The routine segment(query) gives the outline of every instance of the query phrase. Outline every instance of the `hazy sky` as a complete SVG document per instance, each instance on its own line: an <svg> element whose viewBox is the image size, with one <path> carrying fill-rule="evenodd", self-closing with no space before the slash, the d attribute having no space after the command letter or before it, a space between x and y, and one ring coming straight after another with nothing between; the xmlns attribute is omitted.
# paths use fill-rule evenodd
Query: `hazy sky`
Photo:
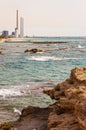
<svg viewBox="0 0 86 130"><path fill-rule="evenodd" d="M37 35L56 36L75 36L73 35L77 36L81 35L82 36L86 36L86 0L0 0L0 31L4 30L5 29L12 31L14 31L14 29L16 25L16 11L18 8L19 12L19 16L25 17L24 18L24 25L25 35Z"/></svg>

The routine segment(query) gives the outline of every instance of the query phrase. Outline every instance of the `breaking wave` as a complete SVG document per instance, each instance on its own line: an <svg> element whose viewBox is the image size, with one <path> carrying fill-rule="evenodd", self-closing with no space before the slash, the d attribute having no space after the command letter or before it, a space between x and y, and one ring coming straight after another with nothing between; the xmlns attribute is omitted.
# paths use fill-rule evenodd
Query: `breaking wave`
<svg viewBox="0 0 86 130"><path fill-rule="evenodd" d="M79 45L78 46L79 49L84 48L86 47Z"/></svg>
<svg viewBox="0 0 86 130"><path fill-rule="evenodd" d="M71 58L63 57L58 57L50 56L52 57L48 56L31 56L33 57L29 57L25 58L28 60L41 61L58 61L71 60L76 60L83 59L81 58L73 57L75 58L69 57Z"/></svg>

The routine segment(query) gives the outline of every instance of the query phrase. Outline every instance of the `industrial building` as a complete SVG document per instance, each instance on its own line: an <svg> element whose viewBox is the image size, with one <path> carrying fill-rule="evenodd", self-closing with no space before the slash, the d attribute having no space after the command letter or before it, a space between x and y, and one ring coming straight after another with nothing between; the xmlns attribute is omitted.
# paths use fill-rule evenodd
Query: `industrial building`
<svg viewBox="0 0 86 130"><path fill-rule="evenodd" d="M7 38L8 38L9 34L9 31L5 30L3 31L2 32L2 37Z"/></svg>
<svg viewBox="0 0 86 130"><path fill-rule="evenodd" d="M20 29L19 28L19 13L17 9L16 14L16 23L15 34L15 38L21 37L22 39L24 36L24 18L22 17L20 17ZM19 31L19 29L20 30L20 34Z"/></svg>
<svg viewBox="0 0 86 130"><path fill-rule="evenodd" d="M22 16L20 19L20 38L23 38L24 36L24 18Z"/></svg>

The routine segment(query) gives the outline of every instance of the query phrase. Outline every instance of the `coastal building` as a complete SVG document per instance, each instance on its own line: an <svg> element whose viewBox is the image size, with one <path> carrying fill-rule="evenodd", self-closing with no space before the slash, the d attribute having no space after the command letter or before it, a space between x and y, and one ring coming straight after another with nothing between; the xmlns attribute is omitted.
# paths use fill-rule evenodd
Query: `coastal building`
<svg viewBox="0 0 86 130"><path fill-rule="evenodd" d="M15 32L12 32L12 36L15 36Z"/></svg>
<svg viewBox="0 0 86 130"><path fill-rule="evenodd" d="M15 38L15 32L12 32L10 36L11 38Z"/></svg>
<svg viewBox="0 0 86 130"><path fill-rule="evenodd" d="M2 37L7 38L8 38L9 34L9 31L5 30L3 31L2 32Z"/></svg>
<svg viewBox="0 0 86 130"><path fill-rule="evenodd" d="M20 17L20 38L23 38L24 36L24 18L22 17Z"/></svg>

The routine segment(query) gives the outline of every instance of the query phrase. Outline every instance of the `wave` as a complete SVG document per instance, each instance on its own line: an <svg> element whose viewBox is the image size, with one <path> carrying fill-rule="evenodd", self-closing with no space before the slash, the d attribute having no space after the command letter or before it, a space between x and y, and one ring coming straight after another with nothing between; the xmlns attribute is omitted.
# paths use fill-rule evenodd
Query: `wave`
<svg viewBox="0 0 86 130"><path fill-rule="evenodd" d="M29 85L25 86L11 86L11 88L3 88L5 87L1 88L0 89L0 97L2 97L4 99L8 97L8 98L15 97L19 96L17 97L22 96L26 96L30 94L30 89ZM28 90L28 91L27 92L27 90Z"/></svg>
<svg viewBox="0 0 86 130"><path fill-rule="evenodd" d="M86 48L84 46L78 45L78 48L82 49L80 48Z"/></svg>
<svg viewBox="0 0 86 130"><path fill-rule="evenodd" d="M31 56L33 57L29 57L25 58L28 60L41 61L58 61L71 60L78 60L83 58L74 58L70 57L70 58L65 57L59 58L61 57L48 56Z"/></svg>
<svg viewBox="0 0 86 130"><path fill-rule="evenodd" d="M6 97L19 96L22 94L20 93L22 92L11 89L8 89L2 88L4 89L0 89L0 96L4 98Z"/></svg>

